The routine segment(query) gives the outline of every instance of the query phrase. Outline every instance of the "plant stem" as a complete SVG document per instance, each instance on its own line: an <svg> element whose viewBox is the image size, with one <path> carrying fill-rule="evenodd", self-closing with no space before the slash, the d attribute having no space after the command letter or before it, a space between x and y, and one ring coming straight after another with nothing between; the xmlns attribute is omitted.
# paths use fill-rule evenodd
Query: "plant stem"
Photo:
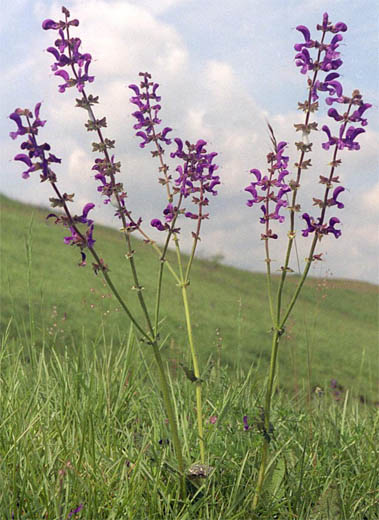
<svg viewBox="0 0 379 520"><path fill-rule="evenodd" d="M191 321L187 293L187 284L183 283L182 286L182 295L187 327L187 332L192 358L193 368L194 374L197 379L195 382L196 386L196 398L197 420L200 454L201 463L205 464L205 450L203 434L202 398L202 391L197 353L195 347L193 339Z"/></svg>
<svg viewBox="0 0 379 520"><path fill-rule="evenodd" d="M186 494L185 476L184 469L184 464L181 445L178 433L177 423L171 401L168 383L158 344L155 340L152 344L154 356L158 366L162 393L170 427L178 465L178 469L180 474L182 492L183 498Z"/></svg>
<svg viewBox="0 0 379 520"><path fill-rule="evenodd" d="M128 252L126 256L129 261L140 306L145 317L148 330L153 339L153 342L136 321L124 303L106 271L102 269L102 273L108 285L135 326L152 345L155 358L158 366L164 403L167 411L169 424L171 429L181 480L182 493L185 497L186 490L185 485L184 464L177 426L170 397L168 383L158 345L157 341L158 331L159 311L164 258L162 258L158 280L158 291L155 310L155 321L153 326L142 292L142 287L139 282L137 271L133 256L134 252L131 245L130 234L127 230L127 226L124 209L120 201L119 195L116 189L113 192L116 198L120 215L123 225L124 234L127 246ZM85 92L83 89L82 93L83 97L87 103L87 109L92 121L96 121L96 119ZM104 155L108 164L113 165L105 145L104 150ZM97 133L100 140L103 145L105 144L101 129L97 129ZM110 175L112 187L116 186L115 179L112 171ZM78 78L77 73L73 64L72 69L76 78ZM97 256L93 249L89 248L91 252L96 258ZM67 24L67 37L69 40L69 30ZM69 47L70 58L71 56L71 51Z"/></svg>
<svg viewBox="0 0 379 520"><path fill-rule="evenodd" d="M264 480L266 464L268 451L268 444L265 439L264 442L262 452L262 458L260 467L258 475L258 478L256 490L253 499L253 503L252 507L253 511L255 511L257 507L260 495Z"/></svg>
<svg viewBox="0 0 379 520"><path fill-rule="evenodd" d="M306 261L306 264L303 273L290 302L284 316L280 321L279 330L283 328L295 304L299 294L302 288L309 271L310 267L312 263L312 258L314 253L318 238L318 234L316 232L311 245L309 256Z"/></svg>
<svg viewBox="0 0 379 520"><path fill-rule="evenodd" d="M269 376L267 384L264 411L264 425L265 433L263 442L261 462L258 477L257 485L253 500L253 510L256 510L261 493L264 481L267 462L268 449L270 440L269 434L268 433L270 429L270 419L271 403L273 383L275 375L276 369L277 356L281 331L277 328L275 328L273 335L271 354L270 363Z"/></svg>
<svg viewBox="0 0 379 520"><path fill-rule="evenodd" d="M288 234L288 243L285 256L285 261L282 267L282 272L276 299L276 316L274 315L271 294L271 283L270 262L267 242L266 246L267 282L270 310L273 326L273 336L270 363L269 375L267 385L264 412L264 424L265 432L264 441L262 449L262 455L258 478L257 486L253 500L253 511L257 508L264 481L268 453L270 420L271 403L273 383L275 376L279 343L280 337L283 332L283 327L287 320L294 306L309 271L318 236L316 232L311 248L311 251L301 279L290 303L283 319L281 319L282 294L290 260L291 253L295 238L295 221L296 201L302 170L301 168L305 154L305 148L301 152L297 172L296 180L294 184L290 209L290 230ZM312 88L316 81L318 70L316 67L310 84L304 128L307 128L311 114ZM323 49L321 44L318 53L317 60L318 63ZM323 32L321 43L323 43L326 32ZM275 138L272 143L275 145Z"/></svg>

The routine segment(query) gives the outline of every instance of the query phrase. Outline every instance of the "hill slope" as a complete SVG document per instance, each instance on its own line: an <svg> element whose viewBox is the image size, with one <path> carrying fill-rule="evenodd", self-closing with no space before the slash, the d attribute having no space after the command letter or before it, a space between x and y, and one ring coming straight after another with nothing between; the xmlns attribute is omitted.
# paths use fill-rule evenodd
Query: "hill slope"
<svg viewBox="0 0 379 520"><path fill-rule="evenodd" d="M128 333L129 323L99 276L95 276L90 268L78 268L79 251L63 244L64 230L45 220L48 210L25 205L1 196L1 327L4 332L11 318L9 338L22 343L68 345L86 338L91 341L104 334L109 343L118 341ZM310 279L303 291L280 347L280 384L291 391L310 385L326 385L333 378L357 394L374 401L377 369L377 321L378 287L369 284L344 280L322 280ZM194 264L191 282L191 304L195 338L203 359L221 354L223 362L248 368L251 363L261 363L265 369L270 356L270 324L266 302L265 275L248 272L198 259ZM166 271L162 306L163 330L168 337L167 357L177 360L187 356L186 339L180 293ZM125 252L118 231L96 225L96 237L99 253L110 267L113 281L121 280L120 291L137 313L136 295L124 256ZM158 263L155 253L144 243L135 240L136 260L149 308L153 310ZM290 279L291 287L297 281L294 277Z"/></svg>

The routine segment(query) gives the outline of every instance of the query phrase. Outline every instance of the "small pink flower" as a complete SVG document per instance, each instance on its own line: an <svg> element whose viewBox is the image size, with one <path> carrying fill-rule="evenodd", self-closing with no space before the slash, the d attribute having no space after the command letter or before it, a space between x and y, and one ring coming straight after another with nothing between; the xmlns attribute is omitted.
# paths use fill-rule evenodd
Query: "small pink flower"
<svg viewBox="0 0 379 520"><path fill-rule="evenodd" d="M217 416L212 416L209 418L209 422L212 424L215 424L217 420Z"/></svg>

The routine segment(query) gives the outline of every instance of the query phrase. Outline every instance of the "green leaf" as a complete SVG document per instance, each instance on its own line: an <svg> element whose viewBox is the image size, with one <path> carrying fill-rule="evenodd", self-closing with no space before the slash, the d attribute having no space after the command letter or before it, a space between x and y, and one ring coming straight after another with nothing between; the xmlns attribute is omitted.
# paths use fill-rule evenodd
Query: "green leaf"
<svg viewBox="0 0 379 520"><path fill-rule="evenodd" d="M284 488L283 483L286 473L286 461L284 457L280 457L274 464L270 470L269 474L266 478L266 484L265 486L267 491L278 500L282 498L284 493Z"/></svg>

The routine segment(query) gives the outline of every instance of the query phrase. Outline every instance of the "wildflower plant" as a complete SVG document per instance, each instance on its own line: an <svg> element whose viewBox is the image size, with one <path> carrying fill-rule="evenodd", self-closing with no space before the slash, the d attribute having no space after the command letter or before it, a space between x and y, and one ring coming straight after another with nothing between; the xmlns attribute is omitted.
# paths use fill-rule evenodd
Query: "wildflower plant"
<svg viewBox="0 0 379 520"><path fill-rule="evenodd" d="M76 100L76 106L86 111L89 120L85 123L86 130L94 133L96 141L92 143L92 151L97 154L92 168L98 191L104 198L104 204L111 204L117 208L115 214L121 221L121 230L126 248L126 254L133 277L134 289L144 316L144 323L139 321L114 284L106 260L100 257L95 248L94 221L90 216L95 206L91 201L84 205L81 215L73 215L68 206L74 199L74 194L63 193L57 186L57 175L51 168L62 161L50 152L50 145L39 141L39 130L47 123L40 118L41 103L37 103L33 113L28 109L17 108L10 116L18 128L9 134L13 140L22 136L21 152L14 159L27 165L22 177L27 180L33 172L39 172L41 182L49 182L55 195L50 198L51 207L60 209L62 213L51 213L46 217L67 228L64 244L79 247L81 255L79 266L84 267L87 263L87 253L93 258L92 269L96 275L100 273L132 323L140 340L151 347L158 367L161 389L170 427L183 489L184 491L185 464L166 371L161 354L160 313L163 273L166 266L181 292L193 368L183 366L186 375L195 384L199 448L201 465L205 463L205 451L203 435L203 417L202 392L199 363L192 330L188 297L191 270L203 221L209 217L207 210L210 197L217 195L216 186L221 183L216 172L218 166L213 162L217 153L207 153L205 140L190 143L177 137L172 140L168 135L173 130L168 127L162 128L159 116L161 98L157 92L159 85L152 81L150 73L140 73L140 83L130 85L133 94L130 100L136 109L133 114L136 121L134 128L141 148L150 147L152 156L158 161L159 182L165 189L167 201L160 218L153 218L149 226L164 233L164 247L160 248L142 225L142 218L134 217L127 204L127 193L119 177L121 166L111 151L116 143L104 135L107 122L105 117L97 118L93 107L99 103L99 97L86 92L88 87L96 78L90 74L91 54L82 51L80 38L71 36L71 30L79 26L79 20L70 18L69 10L63 7L64 20L56 21L47 18L42 24L42 29L57 31L58 36L53 46L46 50L55 58L51 69L61 81L58 87L60 94L74 88L80 96ZM159 263L155 307L153 311L147 308L131 238L132 233L138 233L157 252ZM180 221L183 217L193 222L193 244L187 265L183 263L180 246ZM171 174L164 155L173 140L176 147L169 155L176 163L175 174ZM167 251L172 240L175 244L177 267L172 266L167 257Z"/></svg>
<svg viewBox="0 0 379 520"><path fill-rule="evenodd" d="M158 181L166 193L161 215L154 215L146 227L140 216L134 216L130 209L127 192L120 178L121 165L113 152L115 141L106 136L107 120L94 112L100 98L86 91L96 81L90 70L92 55L82 51L80 38L72 36L71 31L79 26L79 20L71 18L69 11L63 6L64 19L59 21L48 19L42 23L43 30L57 31L57 40L47 50L54 59L51 69L59 80L58 91L63 94L74 89L77 93L76 106L89 115L84 127L95 136L91 149L96 155L92 169L97 191L103 197L105 205L115 207L115 215L119 220L133 282L133 289L143 316L142 320L137 318L129 303L121 295L112 278L110 267L97 251L94 215L95 203L88 201L77 216L68 208L74 200L74 193L60 189L55 168L62 162L38 135L47 123L40 117L41 103L37 103L34 110L17 108L9 115L17 128L9 134L12 139L22 138L21 152L13 158L24 165L23 178L28 179L38 171L41 181L50 183L54 195L49 199L53 210L46 218L65 228L64 244L78 247L80 252L79 267L84 268L91 257L94 275L101 275L131 322L138 340L152 350L158 369L160 386L181 479L182 495L186 493L186 477L193 480L210 476L214 468L207 465L203 427L203 381L192 327L188 292L191 270L202 230L203 221L209 218L208 208L220 182L215 161L216 153L207 151L207 144L202 138L193 143L171 135L174 130L162 123L159 87L148 72L141 72L137 83L130 84L135 131L140 149L149 150L157 165ZM302 137L295 143L298 155L292 172L286 141L277 141L273 128L269 125L272 149L267 156L267 173L252 168L253 181L244 189L249 195L247 203L248 207L259 206L266 262L268 299L272 326L272 345L265 400L256 417L243 416L243 432L257 429L263 438L259 472L252 507L257 510L267 473L270 443L276 431L271 421L271 405L280 339L313 263L323 258L317 247L326 235L341 236L339 210L344 208L342 187L337 170L342 164L342 152L360 150L358 139L367 124L364 113L372 106L364 102L358 89L350 95L345 94L337 70L343 65L338 49L347 28L343 22L332 25L326 12L317 30L321 33L319 40L312 39L310 30L302 25L297 27L304 41L295 45L295 63L307 80L308 98L298 105L305 118L294 126ZM179 363L195 390L199 460L188 466L183 456L183 449L168 375L160 352L165 341L161 339L161 306L163 275L165 268L169 271L181 294L192 366ZM311 169L312 133L318 130L317 113L322 104L327 105L330 124L320 127L326 138L321 147L328 156L328 169L317 176L322 192L311 194L315 212L302 212L299 197L304 171ZM154 309L147 307L132 240L132 234L143 239L157 253L158 267ZM284 302L283 293L288 273L292 272L291 263L296 238L297 218L300 214L302 225L301 234L309 249L301 275L288 302ZM287 241L277 292L273 291L271 260L272 241L277 240L284 223L288 223ZM192 247L188 260L184 261L180 241L183 218L192 223ZM161 233L163 245L159 246L149 233L153 230ZM167 254L171 243L174 247L176 262L170 261ZM218 424L220 418L213 414L208 421L211 425ZM84 506L80 505L69 513L75 515ZM220 353L222 340L218 332L218 349ZM167 444L162 438L160 444Z"/></svg>
<svg viewBox="0 0 379 520"><path fill-rule="evenodd" d="M271 402L280 339L284 332L287 321L293 309L313 262L322 260L322 254L315 250L326 235L333 235L337 240L341 235L340 220L336 212L344 207L341 197L345 189L340 183L340 178L336 171L342 164L341 152L360 150L358 136L363 133L366 125L365 112L372 105L364 102L359 90L354 90L350 96L345 94L337 71L343 64L338 47L348 26L341 22L332 25L326 12L317 28L321 35L319 40L312 39L310 30L301 24L296 29L302 34L304 41L295 45L295 64L307 78L308 95L306 100L298 103L298 107L304 114L304 121L293 125L301 134L301 140L295 143L299 156L294 165L294 176L289 173L289 157L284 154L288 143L284 141L277 142L273 128L268 124L272 147L267 157L268 168L266 176L256 169L250 170L255 178L245 189L249 194L248 207L259 205L262 214L260 220L264 227L261 238L264 242L268 297L272 326L272 347L263 414L264 421L261 462L253 505L253 509L257 508L265 477L272 426L270 422ZM329 125L324 124L321 129L327 136L321 148L329 154L328 171L319 175L318 180L322 188L321 196L314 196L312 200L316 210L316 214L302 213L298 197L304 172L313 166L310 157L313 145L310 139L311 134L319 129L315 116L322 102L329 108L327 114L331 121ZM302 236L309 241L309 249L300 278L286 306L283 301L283 289L289 272L294 271L290 266L296 235L296 217L300 212L303 223ZM288 239L276 297L273 293L270 248L271 241L278 238L280 225L289 220ZM244 418L244 428L248 427L247 419Z"/></svg>

